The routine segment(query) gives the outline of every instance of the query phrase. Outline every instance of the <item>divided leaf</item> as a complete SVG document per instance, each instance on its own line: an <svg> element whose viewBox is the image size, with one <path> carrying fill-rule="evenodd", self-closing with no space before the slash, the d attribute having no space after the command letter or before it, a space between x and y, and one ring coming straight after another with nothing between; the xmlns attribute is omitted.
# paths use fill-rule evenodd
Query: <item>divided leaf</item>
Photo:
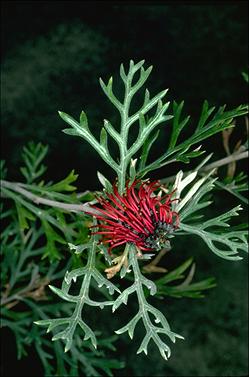
<svg viewBox="0 0 249 377"><path fill-rule="evenodd" d="M53 330L60 326L65 325L65 329L54 335L52 340L62 339L66 341L65 352L69 351L73 346L73 339L76 328L78 326L84 331L84 340L90 339L92 344L96 349L97 345L97 340L94 332L85 322L82 317L82 309L85 304L102 309L108 305L112 305L113 301L104 301L100 302L93 300L89 297L89 292L92 279L94 279L97 283L99 287L106 286L111 296L115 291L119 292L118 288L100 274L95 265L95 257L97 244L96 240L96 236L93 236L90 242L82 247L69 244L70 248L80 252L87 247L88 251L88 260L86 266L67 272L64 278L61 289L51 286L52 291L65 301L76 304L72 315L66 318L56 319L49 319L36 321L36 324L43 326L48 326L48 331ZM69 293L71 285L81 276L83 276L79 293L78 295L73 295Z"/></svg>
<svg viewBox="0 0 249 377"><path fill-rule="evenodd" d="M140 346L137 352L138 354L144 352L147 356L147 349L148 345L151 340L155 343L159 350L162 357L166 360L170 357L171 352L170 349L162 339L159 334L167 335L174 343L177 337L183 339L183 337L171 331L169 324L163 314L157 309L147 302L143 286L145 285L149 290L151 295L156 294L157 288L154 282L151 281L143 276L140 270L136 253L137 253L136 248L132 245L127 244L129 259L127 269L133 269L134 281L132 285L124 290L113 303L113 312L123 303L126 304L130 294L136 293L139 307L138 313L123 327L115 331L117 334L121 334L127 331L131 339L133 338L134 331L137 324L141 320L144 326L146 333ZM154 319L153 323L151 319L152 315Z"/></svg>

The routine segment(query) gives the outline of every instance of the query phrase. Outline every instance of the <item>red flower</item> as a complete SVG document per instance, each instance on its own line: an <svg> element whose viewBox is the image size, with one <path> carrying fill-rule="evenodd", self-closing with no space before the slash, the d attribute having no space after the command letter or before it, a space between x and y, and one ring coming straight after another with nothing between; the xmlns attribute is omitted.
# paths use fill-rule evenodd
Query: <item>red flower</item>
<svg viewBox="0 0 249 377"><path fill-rule="evenodd" d="M99 220L98 230L92 233L103 235L102 243L109 244L109 253L113 248L131 241L141 250L147 251L163 249L167 242L167 235L173 232L179 225L179 217L177 213L171 210L171 197L173 192L162 197L154 192L160 188L160 181L148 182L135 181L130 187L126 183L126 194L120 195L115 184L113 186L113 193L106 193L107 199L98 196L97 199L102 208L95 206L91 206L103 214L94 216ZM140 184L139 189L135 187Z"/></svg>

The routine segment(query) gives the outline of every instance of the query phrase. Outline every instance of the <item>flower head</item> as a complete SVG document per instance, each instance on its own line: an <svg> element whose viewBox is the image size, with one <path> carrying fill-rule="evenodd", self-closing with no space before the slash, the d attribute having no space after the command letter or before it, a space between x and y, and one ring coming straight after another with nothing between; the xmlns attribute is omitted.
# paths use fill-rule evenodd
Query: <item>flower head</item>
<svg viewBox="0 0 249 377"><path fill-rule="evenodd" d="M97 199L101 207L95 206L91 206L99 211L101 214L95 216L99 221L98 230L92 233L103 235L102 243L109 245L109 252L114 248L128 242L134 243L138 249L144 251L159 250L166 246L168 242L168 235L174 231L179 225L179 217L177 212L172 211L171 205L172 201L171 197L173 193L167 194L163 196L155 193L160 187L160 181L148 182L135 181L129 186L127 181L125 194L121 195L118 191L117 186L113 184L113 193L106 193L107 198L100 196ZM140 187L136 188L137 184Z"/></svg>

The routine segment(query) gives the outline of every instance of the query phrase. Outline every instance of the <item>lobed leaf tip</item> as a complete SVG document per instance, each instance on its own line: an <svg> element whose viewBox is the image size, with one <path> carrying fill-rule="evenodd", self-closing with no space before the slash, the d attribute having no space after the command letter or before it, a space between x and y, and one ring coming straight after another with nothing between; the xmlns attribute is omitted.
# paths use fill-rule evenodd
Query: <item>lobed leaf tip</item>
<svg viewBox="0 0 249 377"><path fill-rule="evenodd" d="M70 346L68 346L66 345L64 349L65 354L66 353L70 350Z"/></svg>

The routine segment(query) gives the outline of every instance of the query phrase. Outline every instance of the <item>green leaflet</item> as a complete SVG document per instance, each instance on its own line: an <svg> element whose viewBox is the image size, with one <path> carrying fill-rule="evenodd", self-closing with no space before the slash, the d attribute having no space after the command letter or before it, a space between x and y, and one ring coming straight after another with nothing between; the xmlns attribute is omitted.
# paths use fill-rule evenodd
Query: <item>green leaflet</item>
<svg viewBox="0 0 249 377"><path fill-rule="evenodd" d="M212 277L196 282L192 283L195 271L195 265L192 258L190 258L178 267L175 269L169 272L161 278L156 280L155 282L157 286L157 297L170 296L179 298L184 297L196 298L200 298L204 297L202 291L210 289L216 286L214 277ZM177 285L168 284L184 279L184 281ZM185 272L189 269L188 275L186 277Z"/></svg>
<svg viewBox="0 0 249 377"><path fill-rule="evenodd" d="M45 251L43 258L49 257L51 261L62 258L56 246L55 242L61 243L62 244L66 244L66 243L65 239L56 232L53 228L46 220L42 220L42 223L47 240L47 243Z"/></svg>
<svg viewBox="0 0 249 377"><path fill-rule="evenodd" d="M22 174L23 174L27 182L28 183L32 183L40 177L45 172L47 168L42 163L42 162L46 155L48 151L48 146L45 146L40 143L36 144L33 142L29 142L28 145L23 148L23 152L22 155L25 166L20 169Z"/></svg>
<svg viewBox="0 0 249 377"><path fill-rule="evenodd" d="M16 201L16 206L20 228L21 230L25 230L25 229L29 228L28 220L35 220L35 218L33 214L23 207L17 202Z"/></svg>
<svg viewBox="0 0 249 377"><path fill-rule="evenodd" d="M61 181L51 185L47 187L47 190L52 191L58 192L65 191L72 191L76 190L76 187L71 185L71 183L75 182L77 180L78 176L78 174L75 174L73 169L66 178L65 178Z"/></svg>

